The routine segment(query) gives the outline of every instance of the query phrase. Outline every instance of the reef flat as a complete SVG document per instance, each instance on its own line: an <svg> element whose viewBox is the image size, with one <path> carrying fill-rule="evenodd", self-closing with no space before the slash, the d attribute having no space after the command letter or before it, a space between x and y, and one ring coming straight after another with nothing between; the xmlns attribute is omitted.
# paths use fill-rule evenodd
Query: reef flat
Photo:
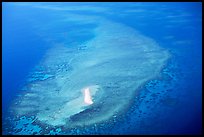
<svg viewBox="0 0 204 137"><path fill-rule="evenodd" d="M98 24L94 31L95 37L89 41L74 47L70 47L64 44L57 44L46 53L43 59L37 67L39 71L34 73L36 75L27 84L23 93L11 107L11 111L18 117L31 115L35 117L36 121L53 126L61 126L67 128L73 128L77 126L83 127L84 126L104 122L115 117L124 112L131 106L132 100L134 98L139 87L149 80L159 75L161 70L170 56L167 50L163 49L152 39L141 34L132 28L123 24L103 19ZM90 93L94 103L88 105L84 103L83 96L83 91L86 87L90 87Z"/></svg>

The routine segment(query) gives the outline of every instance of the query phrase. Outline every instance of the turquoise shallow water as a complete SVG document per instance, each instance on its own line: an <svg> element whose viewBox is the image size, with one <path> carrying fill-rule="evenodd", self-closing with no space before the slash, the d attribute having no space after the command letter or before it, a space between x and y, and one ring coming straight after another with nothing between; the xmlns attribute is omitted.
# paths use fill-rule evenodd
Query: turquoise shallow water
<svg viewBox="0 0 204 137"><path fill-rule="evenodd" d="M202 62L202 43L202 34L201 3L116 3L105 3L101 5L94 3L84 3L78 4L74 3L68 4L60 3L55 5L47 3L41 5L29 3L26 7L22 4L4 3L3 6L3 84L3 124L3 134L201 134L202 124L202 111L201 107L202 97L202 76ZM93 16L101 16L110 20L124 24L131 27L145 35L155 40L160 46L168 51L171 55L170 59L166 63L158 76L150 80L137 89L137 95L133 97L131 105L124 113L114 116L113 118L102 123L97 123L89 126L72 128L68 130L62 126L55 127L38 122L35 115L27 115L16 118L14 113L10 113L10 106L14 103L17 96L23 96L23 91L26 91L25 85L29 84L29 82L40 81L51 79L56 76L51 73L44 73L43 68L37 67L45 57L45 53L56 44L64 44L69 48L77 49L76 45L85 43L95 37L93 30L97 25L86 15ZM60 70L67 71L75 68L70 68L64 65L55 67ZM78 19L78 23L69 20ZM80 47L80 51L86 49L86 47ZM81 18L75 15L81 15ZM68 17L67 21L61 19L65 19ZM74 7L68 8L70 6Z"/></svg>

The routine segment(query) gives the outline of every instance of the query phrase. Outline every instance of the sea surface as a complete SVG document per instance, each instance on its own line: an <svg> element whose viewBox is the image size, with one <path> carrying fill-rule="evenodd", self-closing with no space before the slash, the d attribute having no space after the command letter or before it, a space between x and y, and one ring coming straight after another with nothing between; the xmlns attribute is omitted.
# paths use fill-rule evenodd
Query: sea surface
<svg viewBox="0 0 204 137"><path fill-rule="evenodd" d="M47 135L64 134L72 135L101 134L116 135L120 134L153 135L167 134L171 135L180 134L202 134L202 2L105 2L101 3L77 2L58 3L30 2L2 2L2 130L4 135ZM85 101L85 90L89 91L93 103L88 105Z"/></svg>

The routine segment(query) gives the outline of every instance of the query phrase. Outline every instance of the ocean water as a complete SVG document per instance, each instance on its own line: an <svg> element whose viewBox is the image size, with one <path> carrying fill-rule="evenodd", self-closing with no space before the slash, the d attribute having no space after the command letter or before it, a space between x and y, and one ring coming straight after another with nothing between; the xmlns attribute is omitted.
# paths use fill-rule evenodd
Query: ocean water
<svg viewBox="0 0 204 137"><path fill-rule="evenodd" d="M2 5L2 103L2 130L5 135L24 135L41 134L45 135L62 134L74 135L81 134L132 134L136 135L179 134L202 134L202 3L197 2L147 2L87 3L11 3L4 3Z"/></svg>

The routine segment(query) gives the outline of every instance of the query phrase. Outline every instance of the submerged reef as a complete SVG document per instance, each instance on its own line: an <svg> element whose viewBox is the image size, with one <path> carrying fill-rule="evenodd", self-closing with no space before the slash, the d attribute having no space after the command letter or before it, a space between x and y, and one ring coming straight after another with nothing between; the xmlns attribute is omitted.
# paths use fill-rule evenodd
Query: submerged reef
<svg viewBox="0 0 204 137"><path fill-rule="evenodd" d="M122 113L129 109L133 101L139 88L148 81L158 76L169 57L169 54L167 50L163 49L152 39L144 36L132 28L122 24L104 19L102 19L94 31L95 37L89 41L80 45L74 47L70 47L63 44L57 44L47 52L38 67L44 69L38 69L38 72L33 73L31 78L29 79L24 92L12 105L11 110L16 117L29 116L31 115L35 117L35 123L42 124L53 127L61 127L64 129L80 127L104 123L111 119L114 120ZM93 102L89 104L84 103L84 89L87 89L88 87L90 91L90 96ZM175 103L170 100L170 105Z"/></svg>

